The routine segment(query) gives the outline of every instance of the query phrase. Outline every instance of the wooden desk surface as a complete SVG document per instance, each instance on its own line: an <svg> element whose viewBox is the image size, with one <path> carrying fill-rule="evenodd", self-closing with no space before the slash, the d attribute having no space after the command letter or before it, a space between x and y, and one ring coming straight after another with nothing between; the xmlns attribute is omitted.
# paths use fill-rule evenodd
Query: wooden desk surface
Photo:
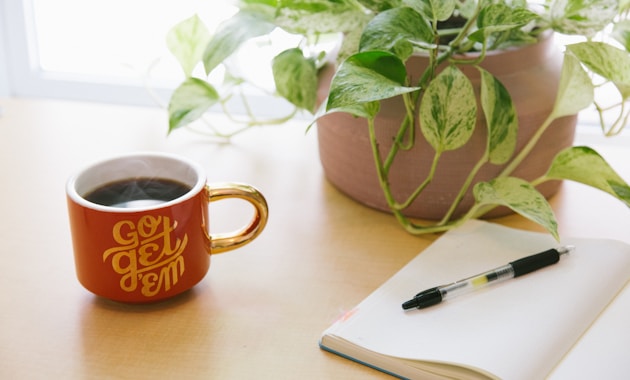
<svg viewBox="0 0 630 380"><path fill-rule="evenodd" d="M413 237L402 230L391 216L363 207L336 191L324 178L318 160L315 130L305 135L305 126L299 123L287 126L255 129L234 139L231 145L214 144L184 129L166 138L166 114L163 110L43 100L0 99L0 172L2 176L0 196L0 378L15 379L132 378L275 379L390 378L381 373L321 351L317 345L321 332L345 311L353 307L434 240L436 236ZM75 278L64 191L65 181L73 172L98 159L138 150L174 152L196 160L206 167L210 182L231 180L252 183L264 192L270 205L270 219L266 231L251 245L213 258L209 274L199 285L183 296L160 304L145 306L122 305L99 299L83 289ZM630 243L630 210L607 195L577 184L566 184L552 202L559 218L561 234L622 239ZM249 209L238 202L227 201L211 207L213 231L232 229L249 218ZM602 151L625 179L630 179L629 148L610 147ZM537 230L536 226L516 216L495 220L506 225Z"/></svg>

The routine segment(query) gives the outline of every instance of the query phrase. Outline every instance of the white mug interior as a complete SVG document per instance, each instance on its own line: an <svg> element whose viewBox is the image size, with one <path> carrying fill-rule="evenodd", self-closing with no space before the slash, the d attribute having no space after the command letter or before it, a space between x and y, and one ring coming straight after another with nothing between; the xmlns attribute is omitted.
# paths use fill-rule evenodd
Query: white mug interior
<svg viewBox="0 0 630 380"><path fill-rule="evenodd" d="M183 201L195 195L205 186L206 180L203 170L197 163L179 156L163 153L135 153L133 154L119 156L96 163L84 169L68 180L66 188L67 195L75 202L89 208L96 209L136 212L140 210L145 210L166 207L171 204ZM105 185L119 181L136 178L158 178L172 180L183 184L191 188L187 193L171 201L157 205L128 209L118 208L92 203L84 198L87 194Z"/></svg>

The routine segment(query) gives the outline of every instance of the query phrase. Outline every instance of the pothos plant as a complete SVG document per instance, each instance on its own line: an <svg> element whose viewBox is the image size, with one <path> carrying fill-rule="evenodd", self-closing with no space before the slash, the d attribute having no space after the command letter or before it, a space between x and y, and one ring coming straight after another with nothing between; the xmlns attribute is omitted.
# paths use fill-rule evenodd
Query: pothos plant
<svg viewBox="0 0 630 380"><path fill-rule="evenodd" d="M168 109L170 132L197 120L215 104L223 104L236 93L243 81L231 73L230 59L246 41L263 38L278 29L302 37L297 45L281 52L271 62L277 95L285 99L296 109L310 112L315 119L332 112L347 112L367 120L377 175L391 211L408 232L417 234L447 230L469 219L479 217L494 207L503 205L541 225L558 239L557 224L551 207L534 186L549 180L572 180L603 190L630 206L630 187L594 149L582 146L571 147L559 153L544 176L530 181L510 176L514 170L531 151L554 119L577 113L593 105L599 114L604 135L615 135L623 129L630 114L627 108L630 95L630 23L627 19L630 0L549 0L545 1L497 0L242 0L237 13L212 35L196 15L182 22L169 31L168 46L181 64L187 79L173 92ZM549 31L582 37L582 41L566 45L557 98L552 111L523 149L514 151L518 124L516 112L508 91L493 75L478 66L488 51L535 43ZM433 169L408 200L393 199L388 178L392 162L399 152L412 148L418 131L435 151L433 163L434 170L444 152L459 149L470 139L476 124L478 103L485 117L488 138L485 152L442 220L421 223L405 217L404 208L419 196L435 175ZM382 101L394 97L402 97L406 112L390 152L381 156L375 122ZM315 103L319 69L331 60L329 52L318 50L318 41L329 34L342 36L335 63L336 69L327 100L320 106ZM425 54L431 63L416 83L411 83L404 63L414 54ZM491 181L472 183L477 169L486 163L508 166ZM470 81L460 70L461 65L472 65L480 71L482 91L476 96ZM472 189L476 203L462 216L453 219L453 211L465 193ZM616 99L597 99L594 89L611 83L618 95ZM222 84L210 79L219 66L225 71ZM269 122L250 115L247 125ZM206 71L201 75L194 75L194 69L201 62ZM283 121L294 116L292 112L272 122ZM612 121L604 117L605 112L614 112Z"/></svg>

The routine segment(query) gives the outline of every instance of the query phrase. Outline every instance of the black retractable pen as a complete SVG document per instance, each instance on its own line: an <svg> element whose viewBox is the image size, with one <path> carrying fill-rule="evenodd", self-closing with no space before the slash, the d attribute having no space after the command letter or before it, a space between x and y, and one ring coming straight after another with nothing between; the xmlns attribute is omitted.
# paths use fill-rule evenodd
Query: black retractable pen
<svg viewBox="0 0 630 380"><path fill-rule="evenodd" d="M559 261L561 255L567 254L575 248L572 246L564 246L556 249L552 249L517 260L505 265L489 271L461 280L448 284L428 289L417 294L410 300L403 303L402 306L404 310L415 308L421 309L438 304L443 301L453 297L482 287L526 274L556 263Z"/></svg>

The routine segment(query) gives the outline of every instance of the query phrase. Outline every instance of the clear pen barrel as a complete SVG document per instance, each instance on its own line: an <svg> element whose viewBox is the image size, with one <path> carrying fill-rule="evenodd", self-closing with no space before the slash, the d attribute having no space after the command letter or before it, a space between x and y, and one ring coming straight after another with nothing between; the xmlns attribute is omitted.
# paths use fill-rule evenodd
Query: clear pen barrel
<svg viewBox="0 0 630 380"><path fill-rule="evenodd" d="M495 283L515 277L514 276L514 268L509 264L503 266L465 279L446 285L439 287L440 292L443 300L475 290L485 286L491 283Z"/></svg>

